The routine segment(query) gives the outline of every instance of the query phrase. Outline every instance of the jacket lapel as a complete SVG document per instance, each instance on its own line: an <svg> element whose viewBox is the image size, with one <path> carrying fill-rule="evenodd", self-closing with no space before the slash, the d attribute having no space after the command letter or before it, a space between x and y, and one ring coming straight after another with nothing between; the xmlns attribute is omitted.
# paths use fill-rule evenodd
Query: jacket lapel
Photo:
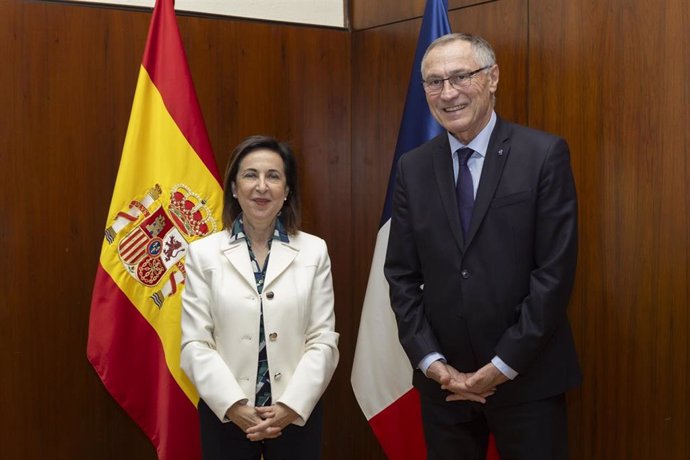
<svg viewBox="0 0 690 460"><path fill-rule="evenodd" d="M456 197L453 170L453 163L448 140L447 133L444 131L436 140L433 144L433 151L431 152L435 177L438 186L443 207L452 233L460 251L464 250L463 233L461 227Z"/></svg>
<svg viewBox="0 0 690 460"><path fill-rule="evenodd" d="M499 118L498 118L490 139L482 171L467 238L465 248L469 245L485 217L498 185L507 159L510 151L510 126Z"/></svg>
<svg viewBox="0 0 690 460"><path fill-rule="evenodd" d="M256 283L248 252L247 244L245 240L241 239L226 243L221 247L221 251L230 263L236 272L256 291Z"/></svg>
<svg viewBox="0 0 690 460"><path fill-rule="evenodd" d="M275 239L272 243L264 286L264 291L285 271L295 258L300 251L295 246L290 243L285 243Z"/></svg>

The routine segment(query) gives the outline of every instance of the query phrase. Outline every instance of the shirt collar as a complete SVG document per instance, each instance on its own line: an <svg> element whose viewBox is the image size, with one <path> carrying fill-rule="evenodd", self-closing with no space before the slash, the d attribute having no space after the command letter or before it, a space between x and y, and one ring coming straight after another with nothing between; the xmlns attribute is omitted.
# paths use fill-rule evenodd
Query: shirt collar
<svg viewBox="0 0 690 460"><path fill-rule="evenodd" d="M461 148L468 147L470 148L483 157L485 157L492 132L496 124L497 117L495 111L493 111L490 119L486 126L481 130L479 134L466 145L462 143L454 136L449 132L447 133L449 140L451 152L455 152Z"/></svg>
<svg viewBox="0 0 690 460"><path fill-rule="evenodd" d="M242 239L247 240L248 238L244 232L243 223L243 215L240 213L233 223L231 229L231 237L230 242L234 242ZM285 243L289 243L289 238L284 226L280 218L277 218L275 228L273 233L272 240L278 240Z"/></svg>

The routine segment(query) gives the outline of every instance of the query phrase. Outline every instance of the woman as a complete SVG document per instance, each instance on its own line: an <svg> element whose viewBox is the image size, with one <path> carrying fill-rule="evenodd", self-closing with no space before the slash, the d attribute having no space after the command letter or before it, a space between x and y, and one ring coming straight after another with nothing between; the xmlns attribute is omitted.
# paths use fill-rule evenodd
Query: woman
<svg viewBox="0 0 690 460"><path fill-rule="evenodd" d="M203 459L319 459L322 413L320 399L335 370L339 356L337 348L338 335L334 330L334 302L329 258L324 240L298 230L299 199L295 159L289 147L268 136L252 136L238 145L231 156L224 179L223 231L192 243L186 257L186 285L183 294L181 365L200 393L199 410Z"/></svg>

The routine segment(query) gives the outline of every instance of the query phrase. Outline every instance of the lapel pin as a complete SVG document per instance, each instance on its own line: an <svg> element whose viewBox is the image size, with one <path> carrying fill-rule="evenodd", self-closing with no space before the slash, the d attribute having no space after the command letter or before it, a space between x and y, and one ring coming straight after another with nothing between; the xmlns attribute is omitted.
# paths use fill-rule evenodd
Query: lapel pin
<svg viewBox="0 0 690 460"><path fill-rule="evenodd" d="M503 155L503 149L499 149L498 151L498 155L501 156Z"/></svg>

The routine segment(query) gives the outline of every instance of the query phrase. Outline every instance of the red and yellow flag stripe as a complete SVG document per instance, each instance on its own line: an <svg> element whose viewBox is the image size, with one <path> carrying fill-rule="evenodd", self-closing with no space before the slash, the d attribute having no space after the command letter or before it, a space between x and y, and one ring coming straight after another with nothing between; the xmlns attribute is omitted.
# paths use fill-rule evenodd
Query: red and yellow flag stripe
<svg viewBox="0 0 690 460"><path fill-rule="evenodd" d="M158 0L154 10L133 104L120 166L112 197L93 293L87 350L88 357L109 392L142 428L155 445L160 460L200 458L196 407L199 396L179 366L180 342L181 291L184 281L184 256L187 245L194 240L221 228L222 191L219 177L187 63L171 0Z"/></svg>

